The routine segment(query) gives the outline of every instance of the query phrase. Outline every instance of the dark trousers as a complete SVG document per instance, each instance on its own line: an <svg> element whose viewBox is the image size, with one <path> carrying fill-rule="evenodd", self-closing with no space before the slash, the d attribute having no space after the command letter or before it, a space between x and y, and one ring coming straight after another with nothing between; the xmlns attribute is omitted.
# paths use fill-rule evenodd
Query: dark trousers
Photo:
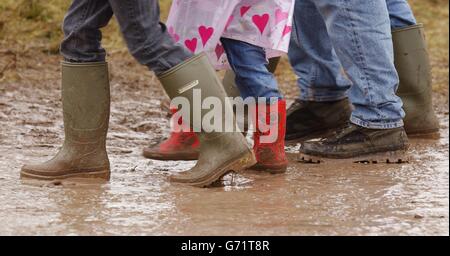
<svg viewBox="0 0 450 256"><path fill-rule="evenodd" d="M63 28L65 36L61 46L61 53L67 61L76 62L100 62L105 61L106 52L101 44L102 34L100 29L106 26L111 19L113 15L115 15L130 52L140 63L146 66L157 74L164 72L192 56L191 54L180 45L175 44L168 33L165 25L160 22L160 15L159 4L157 0L73 0L64 20Z"/></svg>

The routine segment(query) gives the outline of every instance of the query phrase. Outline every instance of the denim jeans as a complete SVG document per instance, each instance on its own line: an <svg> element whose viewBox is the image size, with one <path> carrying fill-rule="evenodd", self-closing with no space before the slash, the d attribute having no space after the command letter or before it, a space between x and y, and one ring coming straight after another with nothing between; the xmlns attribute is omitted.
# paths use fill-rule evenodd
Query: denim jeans
<svg viewBox="0 0 450 256"><path fill-rule="evenodd" d="M231 67L236 75L236 83L242 98L252 97L256 98L260 97L264 97L268 99L273 98L281 99L282 97L278 89L278 85L275 77L267 68L268 62L265 51L263 48L241 41L226 38L222 38L221 40Z"/></svg>
<svg viewBox="0 0 450 256"><path fill-rule="evenodd" d="M416 22L409 6L405 0L373 0L369 1L351 0L296 0L294 19L294 30L288 55L295 72L299 78L298 83L301 92L300 99L307 101L334 101L349 97L355 108L352 114L351 122L364 127L378 129L385 129L403 126L404 113L401 100L395 93L398 87L399 79L393 63L393 50L390 26L398 27L412 25Z"/></svg>
<svg viewBox="0 0 450 256"><path fill-rule="evenodd" d="M168 70L192 56L185 48L180 45L176 45L170 37L164 24L160 23L159 2L156 0L73 0L64 20L63 29L65 36L61 45L61 53L67 61L78 62L101 62L105 61L106 51L101 47L102 34L100 29L106 26L114 14L119 24L120 28L131 54L142 64L147 66L151 70L158 74Z"/></svg>
<svg viewBox="0 0 450 256"><path fill-rule="evenodd" d="M408 3L407 0L386 0L387 5L391 23L391 28L393 29L397 29L409 26L416 25L417 23L416 19L413 13L411 8Z"/></svg>

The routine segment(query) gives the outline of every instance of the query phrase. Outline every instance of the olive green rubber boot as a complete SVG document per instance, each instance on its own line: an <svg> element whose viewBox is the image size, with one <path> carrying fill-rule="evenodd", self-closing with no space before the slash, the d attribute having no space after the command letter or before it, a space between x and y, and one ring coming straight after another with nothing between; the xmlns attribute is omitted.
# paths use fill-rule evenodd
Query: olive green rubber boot
<svg viewBox="0 0 450 256"><path fill-rule="evenodd" d="M433 109L432 98L431 70L425 37L423 25L420 24L392 31L395 56L395 65L400 78L400 83L398 91L398 95L402 98L406 115L404 120L406 133L410 136L418 135L439 136L439 123Z"/></svg>
<svg viewBox="0 0 450 256"><path fill-rule="evenodd" d="M222 81L223 85L223 86L228 97L234 98L241 97L240 92L235 82L235 77L236 79L235 73L231 70L227 70ZM245 135L248 130L249 123L248 122L248 116L247 112L241 113L237 113L237 108L233 109L233 110L236 116L236 121L238 125L238 126L242 131Z"/></svg>
<svg viewBox="0 0 450 256"><path fill-rule="evenodd" d="M197 160L199 152L198 141L197 136L190 132L173 132L168 139L157 145L143 148L143 154L146 158L166 161L167 160L181 161L190 160ZM240 93L235 83L235 73L229 69L225 74L223 81L223 86L228 97L237 98L235 97L240 97ZM236 118L238 126L245 136L248 129L248 114L244 110L244 113L240 113ZM273 73L275 70L280 58L273 58L269 60L268 70Z"/></svg>
<svg viewBox="0 0 450 256"><path fill-rule="evenodd" d="M226 93L216 73L205 54L200 54L191 58L159 76L160 81L171 99L178 97L182 97L188 100L190 106L191 128L198 134L200 141L200 151L199 158L196 165L190 170L176 175L171 176L170 181L178 183L182 183L194 186L203 187L209 186L222 178L223 176L232 171L241 171L255 164L256 162L255 157L244 136L239 132L206 132L211 128L209 123L201 124L201 121L210 110L202 110L198 119L193 118L195 115L194 111L198 111L194 105L200 107L204 99L210 97L218 99L222 104L223 110L230 106L225 104ZM225 116L222 111L221 119L223 124L225 124ZM231 109L228 113L232 113Z"/></svg>
<svg viewBox="0 0 450 256"><path fill-rule="evenodd" d="M57 180L69 178L97 178L105 180L109 180L110 176L110 165L107 154L105 145L110 113L110 95L108 67L106 63L70 63L64 62L62 65L62 96L64 123L65 139L62 147L55 157L45 163L22 166L21 177L44 180Z"/></svg>

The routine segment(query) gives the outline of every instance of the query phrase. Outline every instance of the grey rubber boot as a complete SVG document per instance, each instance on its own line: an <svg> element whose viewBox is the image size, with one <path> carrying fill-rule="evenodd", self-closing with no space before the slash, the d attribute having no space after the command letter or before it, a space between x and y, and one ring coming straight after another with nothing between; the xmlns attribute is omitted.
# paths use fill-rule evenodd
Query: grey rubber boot
<svg viewBox="0 0 450 256"><path fill-rule="evenodd" d="M197 133L200 140L200 151L199 158L196 165L190 170L170 177L171 182L183 183L194 186L203 187L209 186L222 178L223 176L232 171L241 171L257 163L254 155L241 132L206 132L205 129L208 124L204 124L200 127L201 124L198 119L191 122L191 126L195 131L202 130ZM206 97L214 97L218 99L222 102L223 109L227 107L224 103L226 95L225 91L216 73L205 54L199 54L159 76L160 81L171 99L178 97L184 97L189 101L191 117L193 118L194 104L200 105ZM194 90L199 88L201 93L201 98L195 100L201 100L202 102L194 102ZM210 111L202 110L200 120ZM222 123L225 123L225 116L221 115Z"/></svg>
<svg viewBox="0 0 450 256"><path fill-rule="evenodd" d="M109 180L110 176L110 166L105 145L110 113L110 95L108 67L106 63L70 63L64 62L62 65L62 96L65 139L62 147L55 157L45 163L28 165L23 166L21 172L21 177L44 180L56 180L70 178L97 178L105 180Z"/></svg>
<svg viewBox="0 0 450 256"><path fill-rule="evenodd" d="M425 38L423 25L420 24L392 31L395 56L395 63L400 79L400 85L397 93L402 98L406 115L404 120L406 133L410 136L413 135L438 135L439 131L439 123L433 108L432 99L431 68Z"/></svg>

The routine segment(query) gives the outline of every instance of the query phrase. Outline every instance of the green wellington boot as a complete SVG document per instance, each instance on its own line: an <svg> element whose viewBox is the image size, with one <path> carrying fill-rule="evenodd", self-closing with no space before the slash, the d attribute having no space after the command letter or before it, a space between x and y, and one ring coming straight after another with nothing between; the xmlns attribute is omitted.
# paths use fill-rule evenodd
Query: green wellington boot
<svg viewBox="0 0 450 256"><path fill-rule="evenodd" d="M410 136L419 135L426 135L439 136L439 123L433 108L432 99L431 70L424 32L423 25L415 25L393 31L393 39L395 55L395 65L399 74L400 80L398 95L402 98L406 115L404 120L406 133Z"/></svg>
<svg viewBox="0 0 450 256"><path fill-rule="evenodd" d="M200 146L197 136L195 133L189 131L185 132L172 132L169 137L169 138L160 143L160 144L148 147L144 147L143 152L143 156L150 159L163 160L172 160L176 161L185 160L197 160L199 152ZM228 97L232 97L235 98L240 96L240 93L235 83L235 73L229 69L225 74L223 81L223 86ZM244 112L244 116L237 117L237 121L245 134L248 129L248 114ZM273 73L277 66L280 58L273 58L269 60L268 70ZM176 112L176 109L171 111Z"/></svg>
<svg viewBox="0 0 450 256"><path fill-rule="evenodd" d="M201 187L205 187L210 185L221 179L223 176L232 171L241 171L255 164L256 162L255 157L244 136L239 132L206 132L204 128L208 128L198 122L192 122L191 126L195 131L200 129L202 131L197 133L200 141L200 145L199 158L196 165L190 170L170 177L171 181ZM194 104L200 105L206 97L215 97L221 101L223 108L227 107L224 102L226 95L224 89L208 59L205 54L199 54L159 76L160 81L171 99L178 97L183 97L189 100L191 117L192 117L194 112ZM201 100L202 102L194 102L194 90L199 89L201 93L201 97L195 100ZM210 111L202 110L200 120ZM225 123L225 115L221 115L222 123Z"/></svg>
<svg viewBox="0 0 450 256"><path fill-rule="evenodd" d="M70 63L64 62L62 65L62 96L64 123L65 139L62 147L55 157L45 163L22 166L21 177L44 180L56 180L70 178L97 178L107 180L110 178L110 167L105 144L108 127L110 110L110 93L107 63Z"/></svg>

